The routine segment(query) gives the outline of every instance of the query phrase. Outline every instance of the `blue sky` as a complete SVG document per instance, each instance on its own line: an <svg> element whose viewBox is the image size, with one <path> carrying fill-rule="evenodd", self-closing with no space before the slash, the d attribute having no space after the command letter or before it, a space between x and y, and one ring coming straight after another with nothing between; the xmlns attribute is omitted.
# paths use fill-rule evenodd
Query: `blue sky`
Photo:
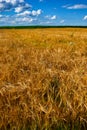
<svg viewBox="0 0 87 130"><path fill-rule="evenodd" d="M82 25L87 26L87 0L0 0L0 26L5 26L12 25L10 26L21 25Z"/></svg>

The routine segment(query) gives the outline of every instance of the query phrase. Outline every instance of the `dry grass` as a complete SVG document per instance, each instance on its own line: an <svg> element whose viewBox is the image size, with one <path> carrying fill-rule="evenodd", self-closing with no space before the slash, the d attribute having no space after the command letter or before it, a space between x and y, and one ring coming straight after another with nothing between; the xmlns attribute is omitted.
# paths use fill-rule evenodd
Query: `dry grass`
<svg viewBox="0 0 87 130"><path fill-rule="evenodd" d="M19 30L15 29L7 30L0 30L0 130L48 130L81 130L79 129L86 130L87 128L87 29L71 29L65 28L67 29L29 29Z"/></svg>

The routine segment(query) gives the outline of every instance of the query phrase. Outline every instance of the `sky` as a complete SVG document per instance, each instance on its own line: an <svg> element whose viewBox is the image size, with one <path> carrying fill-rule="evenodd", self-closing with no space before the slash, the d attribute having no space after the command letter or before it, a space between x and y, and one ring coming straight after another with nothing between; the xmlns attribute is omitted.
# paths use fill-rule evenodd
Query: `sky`
<svg viewBox="0 0 87 130"><path fill-rule="evenodd" d="M87 26L87 0L0 0L0 26L20 26L37 25L54 25L58 26L63 25L68 25L73 26L71 25L83 26Z"/></svg>

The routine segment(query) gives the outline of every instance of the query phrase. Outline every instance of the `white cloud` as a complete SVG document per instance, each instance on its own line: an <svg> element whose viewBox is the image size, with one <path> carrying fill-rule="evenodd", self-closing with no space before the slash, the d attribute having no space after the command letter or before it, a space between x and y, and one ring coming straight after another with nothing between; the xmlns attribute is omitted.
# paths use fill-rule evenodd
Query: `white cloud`
<svg viewBox="0 0 87 130"><path fill-rule="evenodd" d="M4 17L2 16L4 15L0 15L0 18Z"/></svg>
<svg viewBox="0 0 87 130"><path fill-rule="evenodd" d="M4 23L9 21L9 16L7 15L0 15L0 23Z"/></svg>
<svg viewBox="0 0 87 130"><path fill-rule="evenodd" d="M14 11L14 14L8 15L1 15L0 13L0 25L26 25L35 23L39 20L39 16L42 12L42 11L41 9L33 10L29 10L31 6L31 5L25 2L25 0L0 0L0 12L9 11L11 10Z"/></svg>
<svg viewBox="0 0 87 130"><path fill-rule="evenodd" d="M23 7L21 5L20 7L17 7L15 8L15 12L18 13L22 11L23 11Z"/></svg>
<svg viewBox="0 0 87 130"><path fill-rule="evenodd" d="M12 16L8 15L0 15L0 25L23 25L28 24L26 25L31 24L36 21L37 21L37 18L28 16L20 17L16 17L16 15Z"/></svg>
<svg viewBox="0 0 87 130"><path fill-rule="evenodd" d="M54 20L58 17L55 15L54 15L49 19Z"/></svg>
<svg viewBox="0 0 87 130"><path fill-rule="evenodd" d="M31 24L36 21L38 20L35 18L24 16L26 17L19 17L14 19L13 21L15 21L15 24L19 25L23 24L21 25L26 24Z"/></svg>
<svg viewBox="0 0 87 130"><path fill-rule="evenodd" d="M22 11L30 8L31 6L28 4L24 4L26 5L22 5L15 8L15 12L18 13L22 12Z"/></svg>
<svg viewBox="0 0 87 130"><path fill-rule="evenodd" d="M85 16L84 16L83 20L87 20L87 15Z"/></svg>
<svg viewBox="0 0 87 130"><path fill-rule="evenodd" d="M41 8L40 10L39 8L36 12L34 9L31 13L33 16L37 16L41 14L42 12Z"/></svg>
<svg viewBox="0 0 87 130"><path fill-rule="evenodd" d="M39 10L38 8L37 13L39 16L42 12L42 10L40 9Z"/></svg>
<svg viewBox="0 0 87 130"><path fill-rule="evenodd" d="M31 7L31 5L30 5L23 0L0 0L0 12L7 11L12 10L10 9L15 9L16 12L19 12L25 9L27 9Z"/></svg>
<svg viewBox="0 0 87 130"><path fill-rule="evenodd" d="M20 17L27 16L35 16L33 17L38 16L42 13L42 10L40 9L36 10L29 11L27 10L21 13L19 13L15 16L19 17L20 15Z"/></svg>
<svg viewBox="0 0 87 130"><path fill-rule="evenodd" d="M75 4L77 5L70 6L66 5L62 7L64 8L71 9L86 9L87 7L87 5L83 4Z"/></svg>
<svg viewBox="0 0 87 130"><path fill-rule="evenodd" d="M31 13L31 11L26 11L28 10L25 11L21 13L17 14L17 16L24 16L32 14Z"/></svg>
<svg viewBox="0 0 87 130"><path fill-rule="evenodd" d="M25 1L23 0L1 0L1 2L5 1L7 3L12 3L14 5L18 3L23 3Z"/></svg>
<svg viewBox="0 0 87 130"><path fill-rule="evenodd" d="M66 20L61 20L60 23L64 23L65 21Z"/></svg>
<svg viewBox="0 0 87 130"><path fill-rule="evenodd" d="M46 15L45 18L50 20L54 20L58 17L56 15L50 16L52 15Z"/></svg>
<svg viewBox="0 0 87 130"><path fill-rule="evenodd" d="M5 7L6 6L2 3L0 3L0 11L2 11Z"/></svg>
<svg viewBox="0 0 87 130"><path fill-rule="evenodd" d="M41 11L40 10L36 10L37 13L34 15L33 16L32 11L29 11L27 10L21 13L19 13L12 15L1 15L0 13L0 25L6 25L4 26L9 25L27 25L37 23L37 22L39 19L40 18L36 16L41 14L40 13Z"/></svg>
<svg viewBox="0 0 87 130"><path fill-rule="evenodd" d="M15 21L20 23L21 22L31 23L34 19L29 17L25 17L21 18L16 18Z"/></svg>
<svg viewBox="0 0 87 130"><path fill-rule="evenodd" d="M34 19L25 17L21 20L24 22L29 22L29 23L33 21L33 20Z"/></svg>

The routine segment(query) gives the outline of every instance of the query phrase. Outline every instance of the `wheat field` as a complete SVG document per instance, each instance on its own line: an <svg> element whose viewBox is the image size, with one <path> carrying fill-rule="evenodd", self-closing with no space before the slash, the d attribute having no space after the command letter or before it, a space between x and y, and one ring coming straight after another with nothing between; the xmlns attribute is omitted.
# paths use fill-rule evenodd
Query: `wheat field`
<svg viewBox="0 0 87 130"><path fill-rule="evenodd" d="M85 28L51 28L47 29L43 28L44 29L0 29L0 130L87 130L87 29Z"/></svg>

